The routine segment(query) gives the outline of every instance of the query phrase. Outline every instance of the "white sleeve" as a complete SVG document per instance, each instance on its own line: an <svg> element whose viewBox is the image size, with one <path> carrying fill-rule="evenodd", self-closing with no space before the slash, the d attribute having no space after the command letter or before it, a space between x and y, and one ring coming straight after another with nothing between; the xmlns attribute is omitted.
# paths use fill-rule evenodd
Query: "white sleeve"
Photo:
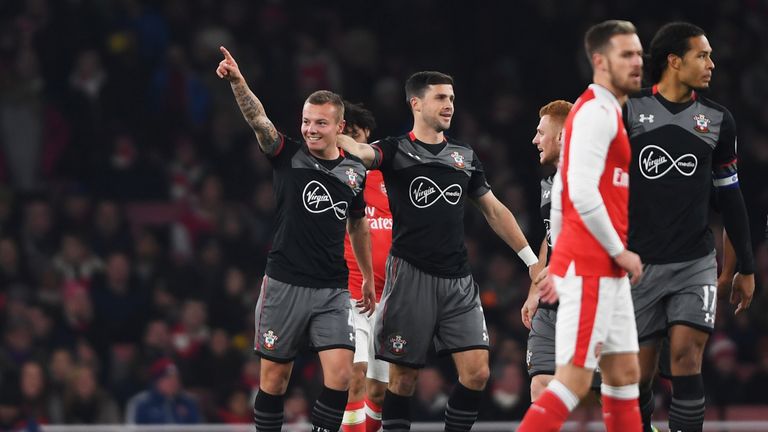
<svg viewBox="0 0 768 432"><path fill-rule="evenodd" d="M605 167L605 161L610 144L618 132L618 118L615 108L603 104L596 100L592 100L585 103L576 114L573 120L569 148L568 184L569 188L569 197L575 209L579 214L586 227L611 257L615 257L625 249L623 244L611 221L599 190L599 183Z"/></svg>
<svg viewBox="0 0 768 432"><path fill-rule="evenodd" d="M551 246L553 249L562 227L562 201L561 197L562 189L562 180L559 169L553 180L553 184L551 193L550 222L550 236Z"/></svg>

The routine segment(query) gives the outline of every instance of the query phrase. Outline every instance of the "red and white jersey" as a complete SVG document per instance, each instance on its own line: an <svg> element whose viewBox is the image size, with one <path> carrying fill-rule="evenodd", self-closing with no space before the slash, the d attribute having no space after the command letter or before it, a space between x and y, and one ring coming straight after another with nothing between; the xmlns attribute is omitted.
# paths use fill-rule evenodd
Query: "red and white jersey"
<svg viewBox="0 0 768 432"><path fill-rule="evenodd" d="M376 302L380 300L383 291L385 280L385 264L392 242L392 227L393 221L382 173L377 170L372 170L367 173L364 197L366 206L365 213L369 223L372 249L372 259L376 298ZM349 271L348 287L352 299L361 299L362 276L353 253L348 233L345 238L345 257Z"/></svg>
<svg viewBox="0 0 768 432"><path fill-rule="evenodd" d="M623 251L626 245L628 222L628 206L629 166L631 158L630 144L622 119L621 106L615 96L602 86L592 84L577 100L564 125L564 141L560 168L554 182L552 196L552 233L554 246L549 269L555 275L564 276L572 263L575 267L575 275L624 277L625 273L611 258Z"/></svg>

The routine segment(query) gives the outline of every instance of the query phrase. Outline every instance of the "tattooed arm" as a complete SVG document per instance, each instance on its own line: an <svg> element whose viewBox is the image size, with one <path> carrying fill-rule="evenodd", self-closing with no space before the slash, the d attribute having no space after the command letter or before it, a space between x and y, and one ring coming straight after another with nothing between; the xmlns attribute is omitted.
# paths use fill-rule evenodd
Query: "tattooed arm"
<svg viewBox="0 0 768 432"><path fill-rule="evenodd" d="M275 127L266 115L263 105L249 88L237 64L232 56L227 49L222 46L220 49L225 58L219 64L216 70L217 75L221 78L229 81L239 107L245 119L254 131L261 149L265 154L270 155L274 154L280 146L281 140Z"/></svg>

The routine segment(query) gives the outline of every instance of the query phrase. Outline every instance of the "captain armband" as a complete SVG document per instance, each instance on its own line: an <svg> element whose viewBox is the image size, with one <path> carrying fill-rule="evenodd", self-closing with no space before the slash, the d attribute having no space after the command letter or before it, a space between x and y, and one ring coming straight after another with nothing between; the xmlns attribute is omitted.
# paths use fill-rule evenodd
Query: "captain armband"
<svg viewBox="0 0 768 432"><path fill-rule="evenodd" d="M737 164L736 159L713 170L713 183L716 188L727 188L738 187L739 183L738 179Z"/></svg>

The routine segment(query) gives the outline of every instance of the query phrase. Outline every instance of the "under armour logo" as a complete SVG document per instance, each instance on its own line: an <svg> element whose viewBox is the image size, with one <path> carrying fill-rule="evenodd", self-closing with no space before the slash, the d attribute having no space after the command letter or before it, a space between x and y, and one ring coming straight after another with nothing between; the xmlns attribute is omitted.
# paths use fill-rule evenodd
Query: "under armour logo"
<svg viewBox="0 0 768 432"><path fill-rule="evenodd" d="M486 332L484 332L483 331L482 336L483 341L488 341L488 336Z"/></svg>
<svg viewBox="0 0 768 432"><path fill-rule="evenodd" d="M714 314L710 313L705 313L705 317L704 319L705 323L710 323L714 324L715 318Z"/></svg>
<svg viewBox="0 0 768 432"><path fill-rule="evenodd" d="M353 342L355 339L355 337L353 333L351 331L349 334L349 338L350 342Z"/></svg>
<svg viewBox="0 0 768 432"><path fill-rule="evenodd" d="M646 121L650 122L648 123L653 123L654 121L654 116L653 114L649 115L644 114L640 114L638 117L638 120L642 123L644 123Z"/></svg>

